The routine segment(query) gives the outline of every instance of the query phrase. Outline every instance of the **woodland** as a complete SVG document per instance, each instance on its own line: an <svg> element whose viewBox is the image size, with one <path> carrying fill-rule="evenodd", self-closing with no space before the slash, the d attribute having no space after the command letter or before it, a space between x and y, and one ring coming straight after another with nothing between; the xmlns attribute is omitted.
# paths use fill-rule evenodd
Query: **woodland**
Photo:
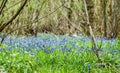
<svg viewBox="0 0 120 73"><path fill-rule="evenodd" d="M120 71L120 15L120 0L0 0L0 73L119 73Z"/></svg>

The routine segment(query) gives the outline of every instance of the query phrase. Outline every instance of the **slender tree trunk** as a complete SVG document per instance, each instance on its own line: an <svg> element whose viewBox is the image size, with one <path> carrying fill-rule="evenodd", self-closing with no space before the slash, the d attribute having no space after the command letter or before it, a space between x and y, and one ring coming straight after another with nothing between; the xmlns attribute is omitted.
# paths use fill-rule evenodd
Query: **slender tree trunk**
<svg viewBox="0 0 120 73"><path fill-rule="evenodd" d="M94 18L94 1L92 0L86 0L87 8L89 17L89 21L90 23L92 28L95 29L93 28L94 24L93 26ZM86 28L87 26L87 29L85 29L85 34L89 36L90 36L89 29L88 31L88 26L85 25Z"/></svg>
<svg viewBox="0 0 120 73"><path fill-rule="evenodd" d="M73 11L72 10L74 6L74 0L70 0L68 6L68 14L67 12L68 16L68 20L69 19L68 23L69 35L72 35L73 34L69 20L70 21L72 21L72 15Z"/></svg>
<svg viewBox="0 0 120 73"><path fill-rule="evenodd" d="M93 25L94 19L94 1L92 0L86 0L88 12L89 16L89 20L92 25Z"/></svg>
<svg viewBox="0 0 120 73"><path fill-rule="evenodd" d="M104 0L103 5L103 9L104 7L103 11L104 23L104 37L107 37L107 19L106 6L106 0Z"/></svg>
<svg viewBox="0 0 120 73"><path fill-rule="evenodd" d="M89 31L93 45L93 51L97 57L99 62L102 62L100 57L99 54L99 49L97 45L97 43L95 39L91 25L90 21L89 18L90 20L87 8L86 0L82 0L84 1L84 5L86 14L87 24L86 23L87 27L88 25Z"/></svg>

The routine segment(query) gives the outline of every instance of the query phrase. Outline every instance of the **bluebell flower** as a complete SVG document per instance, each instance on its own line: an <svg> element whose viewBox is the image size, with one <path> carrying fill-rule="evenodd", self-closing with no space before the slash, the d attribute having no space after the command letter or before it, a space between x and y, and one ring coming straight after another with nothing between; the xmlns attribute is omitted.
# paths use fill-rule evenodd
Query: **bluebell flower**
<svg viewBox="0 0 120 73"><path fill-rule="evenodd" d="M51 53L52 52L48 49L43 50L47 53Z"/></svg>
<svg viewBox="0 0 120 73"><path fill-rule="evenodd" d="M85 42L89 40L87 38L83 38L82 37L81 41Z"/></svg>
<svg viewBox="0 0 120 73"><path fill-rule="evenodd" d="M104 37L101 39L106 40L107 40L107 37Z"/></svg>
<svg viewBox="0 0 120 73"><path fill-rule="evenodd" d="M115 40L115 38L113 38L109 41L114 42Z"/></svg>
<svg viewBox="0 0 120 73"><path fill-rule="evenodd" d="M90 70L91 66L89 63L87 67L88 67L88 70Z"/></svg>
<svg viewBox="0 0 120 73"><path fill-rule="evenodd" d="M84 46L81 46L78 50L78 52L83 51L84 50Z"/></svg>
<svg viewBox="0 0 120 73"><path fill-rule="evenodd" d="M12 50L12 47L9 47L8 50Z"/></svg>
<svg viewBox="0 0 120 73"><path fill-rule="evenodd" d="M62 43L66 42L68 40L65 38L63 38L61 42Z"/></svg>
<svg viewBox="0 0 120 73"><path fill-rule="evenodd" d="M30 49L26 49L26 52L32 53L32 50Z"/></svg>
<svg viewBox="0 0 120 73"><path fill-rule="evenodd" d="M52 47L51 52L53 52L57 49L53 48Z"/></svg>
<svg viewBox="0 0 120 73"><path fill-rule="evenodd" d="M2 41L2 38L0 36L0 41Z"/></svg>
<svg viewBox="0 0 120 73"><path fill-rule="evenodd" d="M118 52L120 51L118 50L112 50L113 53Z"/></svg>

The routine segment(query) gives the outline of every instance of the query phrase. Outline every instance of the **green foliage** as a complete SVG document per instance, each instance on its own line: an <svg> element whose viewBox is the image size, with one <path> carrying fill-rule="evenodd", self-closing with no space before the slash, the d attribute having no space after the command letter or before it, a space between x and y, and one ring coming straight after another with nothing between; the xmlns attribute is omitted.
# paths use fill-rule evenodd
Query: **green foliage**
<svg viewBox="0 0 120 73"><path fill-rule="evenodd" d="M44 51L40 51L36 54L33 54L29 52L21 52L17 50L15 50L19 48L11 48L14 50L9 50L5 49L8 46L4 45L0 46L0 48L5 48L3 49L5 50L1 50L0 55L0 69L4 71L4 72L11 73L44 73L108 73L106 72L115 73L119 73L120 69L120 61L119 56L120 56L119 52L115 51L112 54L113 50L111 50L120 46L119 44L115 47L109 50L106 50L106 51L102 57L102 59L104 64L102 67L98 62L97 57L92 53L94 52L90 52L86 50L78 52L76 49L72 49L72 52L65 51L65 52L57 50L51 53L47 53L43 50ZM92 44L88 43L90 41L88 41L86 45L86 46L90 46ZM68 42L68 47L72 47L69 44ZM103 46L106 48L107 48L108 45ZM80 45L83 43L77 43ZM119 43L119 40L118 42L115 43Z"/></svg>

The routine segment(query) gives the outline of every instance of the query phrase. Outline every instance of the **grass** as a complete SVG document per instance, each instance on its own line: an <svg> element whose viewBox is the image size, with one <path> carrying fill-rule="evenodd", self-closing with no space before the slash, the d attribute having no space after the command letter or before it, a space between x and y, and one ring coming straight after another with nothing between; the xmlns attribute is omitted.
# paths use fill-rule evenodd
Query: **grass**
<svg viewBox="0 0 120 73"><path fill-rule="evenodd" d="M114 39L108 40L104 38L96 38L96 39L100 46L101 41L100 43L101 39L103 44L100 50L100 55L102 59L104 65L102 67L98 62L98 60L94 53L91 51L92 45L87 37L83 36L71 37L67 36L63 36L59 35L57 36L50 34L39 34L37 37L33 36L28 37L20 36L8 36L0 47L0 71L6 73L109 73L119 73L120 71L120 63L119 65L120 59L120 40Z"/></svg>

